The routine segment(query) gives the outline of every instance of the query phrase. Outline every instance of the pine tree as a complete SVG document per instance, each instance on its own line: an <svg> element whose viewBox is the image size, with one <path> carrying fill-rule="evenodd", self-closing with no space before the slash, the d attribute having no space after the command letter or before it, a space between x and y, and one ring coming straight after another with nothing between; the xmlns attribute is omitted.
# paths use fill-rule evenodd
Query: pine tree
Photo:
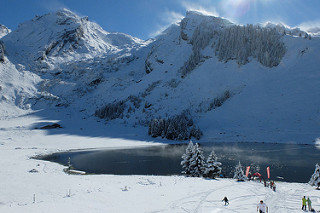
<svg viewBox="0 0 320 213"><path fill-rule="evenodd" d="M207 159L206 168L204 173L204 177L211 178L213 179L217 177L221 174L221 170L222 170L220 166L222 165L221 163L217 161L217 157L214 151L212 151L208 157Z"/></svg>
<svg viewBox="0 0 320 213"><path fill-rule="evenodd" d="M319 164L316 164L316 167L314 173L311 177L309 183L309 184L313 186L317 186L319 189L320 183L320 168Z"/></svg>
<svg viewBox="0 0 320 213"><path fill-rule="evenodd" d="M190 163L190 175L194 177L199 177L203 176L204 170L205 172L206 165L204 159L205 159L203 155L203 150L200 148L198 143L197 142L194 146L193 151L192 158L191 156Z"/></svg>
<svg viewBox="0 0 320 213"><path fill-rule="evenodd" d="M221 31L217 39L217 43L215 46L215 53L219 60L226 62L230 60L237 60L238 65L243 65L249 62L249 57L257 58L258 61L263 65L269 67L277 66L281 61L282 57L285 55L286 49L284 44L281 39L281 34L274 28L271 29L267 28L261 28L258 26L249 25L245 26L239 26L235 25L225 29Z"/></svg>
<svg viewBox="0 0 320 213"><path fill-rule="evenodd" d="M182 155L182 159L181 164L183 169L182 173L188 176L190 175L190 163L193 153L194 145L191 140L190 141L186 149L186 150L185 154Z"/></svg>
<svg viewBox="0 0 320 213"><path fill-rule="evenodd" d="M238 180L239 181L245 181L247 178L245 175L240 162L239 160L239 164L235 167L235 171L234 176L233 178Z"/></svg>

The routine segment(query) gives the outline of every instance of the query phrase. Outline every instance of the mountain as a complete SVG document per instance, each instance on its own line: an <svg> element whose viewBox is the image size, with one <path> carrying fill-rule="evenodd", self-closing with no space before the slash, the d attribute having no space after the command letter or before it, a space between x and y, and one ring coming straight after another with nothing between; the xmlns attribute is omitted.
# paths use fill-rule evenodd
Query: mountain
<svg viewBox="0 0 320 213"><path fill-rule="evenodd" d="M0 71L3 75L11 70L15 73L28 73L28 77L23 79L23 83L16 85L14 79L6 78L0 85L10 91L22 91L26 94L20 103L20 108L27 105L34 109L71 109L79 112L79 116L88 117L96 116L107 121L108 125L121 125L136 128L144 128L153 137L161 136L170 139L186 139L191 135L203 141L252 141L309 143L319 136L320 112L320 91L318 87L320 80L319 65L320 39L311 33L274 24L240 26L220 17L207 16L190 10L179 24L174 24L154 39L145 41L120 33L108 33L95 23L89 21L88 17L81 17L68 10L61 10L56 12L35 18L22 24L18 28L1 39L5 49L4 62L0 64ZM14 92L9 92L11 99L16 99ZM14 102L8 102L8 96L3 102L18 105ZM0 94L7 95L6 90L1 90Z"/></svg>
<svg viewBox="0 0 320 213"><path fill-rule="evenodd" d="M0 39L2 38L3 37L11 32L11 30L6 27L5 26L0 24ZM3 62L5 58L4 56L5 50L5 48L3 42L0 40L0 58L0 62Z"/></svg>
<svg viewBox="0 0 320 213"><path fill-rule="evenodd" d="M1 24L0 25L0 39L11 32L12 31L5 26Z"/></svg>
<svg viewBox="0 0 320 213"><path fill-rule="evenodd" d="M31 20L19 25L18 29L14 31L2 39L7 49L7 55L10 60L16 62L34 66L34 69L49 69L53 66L66 63L71 61L80 60L84 58L93 58L99 55L113 55L120 52L123 54L129 51L133 48L137 48L143 44L141 40L122 33L109 33L105 31L97 24L88 20L88 17L81 17L66 9L41 16L37 16Z"/></svg>

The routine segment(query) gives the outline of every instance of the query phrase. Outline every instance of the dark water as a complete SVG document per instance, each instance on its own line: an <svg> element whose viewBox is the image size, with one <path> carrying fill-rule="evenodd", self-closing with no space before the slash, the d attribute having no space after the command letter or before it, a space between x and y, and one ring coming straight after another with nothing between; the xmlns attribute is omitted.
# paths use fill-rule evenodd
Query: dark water
<svg viewBox="0 0 320 213"><path fill-rule="evenodd" d="M308 182L315 169L315 164L320 162L320 149L312 145L282 144L256 143L205 143L200 145L203 149L206 158L213 149L217 155L219 160L222 164L222 172L225 177L232 177L235 165L240 161L244 168L251 165L251 173L260 172L266 179L266 167L270 165L271 178L272 180L292 182ZM169 145L165 146L112 150L104 150L86 151L58 153L42 157L41 159L57 162L66 166L70 156L72 166L76 169L95 174L139 175L180 175L182 169L180 165L182 155L185 151L186 145Z"/></svg>

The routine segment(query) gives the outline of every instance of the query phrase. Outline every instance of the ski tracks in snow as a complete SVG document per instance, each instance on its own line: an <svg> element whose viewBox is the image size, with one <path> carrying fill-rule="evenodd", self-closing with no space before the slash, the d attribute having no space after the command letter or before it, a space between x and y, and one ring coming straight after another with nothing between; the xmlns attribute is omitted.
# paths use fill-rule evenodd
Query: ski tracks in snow
<svg viewBox="0 0 320 213"><path fill-rule="evenodd" d="M217 200L218 199L212 199L215 198L216 193L220 193L220 191L231 191L234 186L236 182L232 183L232 184L225 186L198 193L192 194L191 195L175 201L171 203L170 208L162 212L178 212L195 213L210 212L214 213L223 212L239 212L232 209L228 210L228 206L223 206L222 198ZM219 194L218 197L222 196L224 195ZM210 196L214 197L210 199Z"/></svg>
<svg viewBox="0 0 320 213"><path fill-rule="evenodd" d="M290 188L281 187L275 192L268 187L264 187L262 183L248 183L256 185L253 187L248 187L247 183L239 183L235 181L230 181L229 184L224 186L190 194L178 200L172 201L167 209L161 210L158 212L170 212L203 213L219 213L221 212L226 213L231 212L235 213L250 212L256 212L257 205L260 200L263 200L269 207L269 212L285 213L286 212L299 212L301 200L301 195L306 192L303 190L296 189L292 192ZM228 196L230 204L225 207L222 201L223 196Z"/></svg>

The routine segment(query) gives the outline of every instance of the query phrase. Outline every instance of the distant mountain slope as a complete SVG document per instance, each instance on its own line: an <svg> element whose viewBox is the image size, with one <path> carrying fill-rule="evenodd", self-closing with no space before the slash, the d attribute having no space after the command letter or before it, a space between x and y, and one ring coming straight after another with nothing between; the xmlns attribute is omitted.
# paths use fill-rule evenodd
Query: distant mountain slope
<svg viewBox="0 0 320 213"><path fill-rule="evenodd" d="M97 24L89 21L87 17L81 17L68 10L64 9L56 12L41 16L37 16L31 20L19 25L18 29L14 31L2 40L7 48L7 55L10 60L16 63L22 63L25 65L37 65L34 69L49 69L57 64L70 62L72 60L80 60L84 58L93 58L104 53L110 55L115 53L129 51L133 48L139 47L143 42L138 39L122 33L109 33L105 31Z"/></svg>
<svg viewBox="0 0 320 213"><path fill-rule="evenodd" d="M30 110L32 106L30 100L35 97L39 96L37 85L41 81L40 77L35 74L31 72L26 70L24 66L20 65L15 65L8 61L0 63L0 118L14 115L18 115L23 110Z"/></svg>
<svg viewBox="0 0 320 213"><path fill-rule="evenodd" d="M57 107L62 110L66 107L79 111L79 116L90 117L95 115L106 120L109 125L120 124L131 126L144 126L146 130L151 120L155 118L166 120L182 113L186 114L188 121L185 125L197 125L203 132L202 141L236 141L309 142L319 137L320 117L320 88L320 75L318 67L320 66L320 38L302 31L272 24L239 26L219 17L206 16L197 12L189 11L180 24L174 24L153 40L143 41L121 33L109 33L101 29L98 25L67 10L61 10L56 13L44 15L25 23L2 39L6 50L5 56L8 62L0 64L0 68L7 67L24 67L39 76L35 82L29 82L35 97L23 100L35 109L41 109L49 107Z"/></svg>
<svg viewBox="0 0 320 213"><path fill-rule="evenodd" d="M190 11L179 26L173 25L168 29L153 42L145 62L145 70L148 74L143 76L139 82L134 81L125 83L119 87L119 91L106 82L101 87L104 92L106 103L116 103L107 107L108 113L106 119L114 118L111 109L119 107L121 112L115 111L119 122L134 124L146 124L153 118L167 118L171 116L180 114L183 110L189 110L195 121L204 132L203 140L238 141L297 141L301 142L314 140L318 136L319 122L319 91L315 86L320 83L318 70L319 62L319 38L312 38L296 35L288 29L286 35L280 30L283 28L272 28L269 24L265 29L258 26L239 27L219 18L205 16ZM244 39L257 35L262 37L251 42L236 43L241 37L240 31L245 33ZM99 94L99 89L94 93L99 95L89 101L100 105L104 96ZM218 43L225 42L225 46L217 51ZM136 98L133 102L130 94ZM221 51L225 51L220 58ZM188 71L184 67L191 67ZM255 28L259 34L255 34Z"/></svg>
<svg viewBox="0 0 320 213"><path fill-rule="evenodd" d="M0 39L6 35L12 31L5 26L1 24L0 25Z"/></svg>

